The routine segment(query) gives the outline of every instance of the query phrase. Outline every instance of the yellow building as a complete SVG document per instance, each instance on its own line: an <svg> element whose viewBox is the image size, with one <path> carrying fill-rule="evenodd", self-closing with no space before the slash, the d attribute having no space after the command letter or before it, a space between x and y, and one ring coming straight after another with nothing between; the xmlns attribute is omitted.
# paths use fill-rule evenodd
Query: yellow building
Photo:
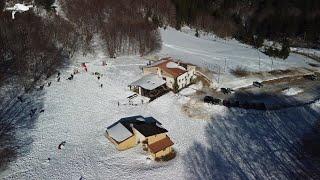
<svg viewBox="0 0 320 180"><path fill-rule="evenodd" d="M106 137L115 145L118 150L125 150L133 147L140 143L143 145L154 159L163 157L169 154L173 151L172 147L174 143L171 140L166 134L168 131L164 128L162 126L158 121L151 117L145 118L141 116L136 116L130 117L120 119L120 120L107 128L106 133Z"/></svg>

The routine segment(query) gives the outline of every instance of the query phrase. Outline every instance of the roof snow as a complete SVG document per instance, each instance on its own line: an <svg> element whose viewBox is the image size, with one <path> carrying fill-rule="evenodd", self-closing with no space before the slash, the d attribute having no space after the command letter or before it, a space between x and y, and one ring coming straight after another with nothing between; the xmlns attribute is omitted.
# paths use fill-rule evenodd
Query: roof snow
<svg viewBox="0 0 320 180"><path fill-rule="evenodd" d="M121 142L125 140L133 135L125 126L118 122L114 125L107 128L107 132L109 135L111 137L118 142Z"/></svg>
<svg viewBox="0 0 320 180"><path fill-rule="evenodd" d="M184 67L180 66L176 63L171 61L169 61L166 65L167 68L174 69L178 68L179 69L186 71L186 69Z"/></svg>
<svg viewBox="0 0 320 180"><path fill-rule="evenodd" d="M144 76L140 79L130 84L132 86L138 86L148 90L152 90L166 83L167 82L162 79L157 75L153 74L149 74Z"/></svg>
<svg viewBox="0 0 320 180"><path fill-rule="evenodd" d="M21 13L27 11L34 6L32 5L26 5L18 3L16 4L12 7L9 7L5 9L8 11L12 11L12 19L15 19L15 13L17 12Z"/></svg>

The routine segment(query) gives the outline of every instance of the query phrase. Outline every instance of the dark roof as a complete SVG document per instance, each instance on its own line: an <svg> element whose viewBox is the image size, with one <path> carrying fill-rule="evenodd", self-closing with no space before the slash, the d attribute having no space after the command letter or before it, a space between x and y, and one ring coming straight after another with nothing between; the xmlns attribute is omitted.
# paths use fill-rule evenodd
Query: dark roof
<svg viewBox="0 0 320 180"><path fill-rule="evenodd" d="M140 132L140 133L146 137L148 137L154 135L160 134L168 132L168 131L159 125L160 124L154 123L146 123L144 124L135 124L133 125L136 130Z"/></svg>
<svg viewBox="0 0 320 180"><path fill-rule="evenodd" d="M168 136L166 136L166 138L160 140L153 143L149 145L148 146L150 150L152 153L156 153L169 147L173 145L174 144Z"/></svg>
<svg viewBox="0 0 320 180"><path fill-rule="evenodd" d="M122 118L118 121L114 123L108 127L107 128L107 129L111 128L117 124L120 123L124 126L130 131L133 132L132 130L131 123L132 125L145 124L152 124L158 123L156 124L162 125L162 124L152 117L145 117L138 115L139 116L134 116Z"/></svg>

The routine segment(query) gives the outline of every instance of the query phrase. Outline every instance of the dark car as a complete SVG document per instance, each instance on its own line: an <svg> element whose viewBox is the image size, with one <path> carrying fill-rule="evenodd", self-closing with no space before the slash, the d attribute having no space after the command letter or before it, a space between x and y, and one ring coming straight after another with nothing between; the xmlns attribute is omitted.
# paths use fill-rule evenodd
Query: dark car
<svg viewBox="0 0 320 180"><path fill-rule="evenodd" d="M231 94L233 90L230 88L221 88L221 92L224 94Z"/></svg>
<svg viewBox="0 0 320 180"><path fill-rule="evenodd" d="M215 104L220 104L221 102L221 100L216 98L214 98L211 96L205 96L204 99L205 104L206 103L213 104L217 105Z"/></svg>
<svg viewBox="0 0 320 180"><path fill-rule="evenodd" d="M255 81L254 83L253 81L253 86L260 88L263 87L263 84L257 81Z"/></svg>
<svg viewBox="0 0 320 180"><path fill-rule="evenodd" d="M317 76L315 74L311 74L309 75L305 75L304 78L310 80L314 81L317 80Z"/></svg>

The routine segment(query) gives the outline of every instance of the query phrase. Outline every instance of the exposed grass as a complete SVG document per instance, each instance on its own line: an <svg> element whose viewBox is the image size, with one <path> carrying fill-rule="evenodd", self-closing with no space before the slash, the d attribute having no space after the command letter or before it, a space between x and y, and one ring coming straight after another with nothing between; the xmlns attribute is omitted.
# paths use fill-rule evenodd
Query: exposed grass
<svg viewBox="0 0 320 180"><path fill-rule="evenodd" d="M272 75L279 75L290 74L294 74L295 73L293 69L288 69L284 70L276 70L270 71L268 72Z"/></svg>
<svg viewBox="0 0 320 180"><path fill-rule="evenodd" d="M231 74L232 74L237 77L246 77L250 75L252 73L245 68L246 67L239 66L234 69L230 70Z"/></svg>

